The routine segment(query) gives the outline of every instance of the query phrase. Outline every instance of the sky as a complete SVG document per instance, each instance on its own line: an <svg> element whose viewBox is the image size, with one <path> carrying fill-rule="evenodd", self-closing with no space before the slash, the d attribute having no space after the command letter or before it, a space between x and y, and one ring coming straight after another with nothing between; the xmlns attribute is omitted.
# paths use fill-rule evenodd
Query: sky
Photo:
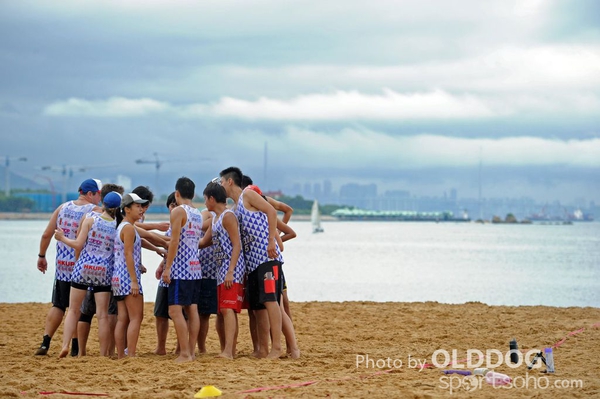
<svg viewBox="0 0 600 399"><path fill-rule="evenodd" d="M133 184L156 186L156 159L160 161L158 192L171 192L177 176L190 176L200 189L224 167L238 166L264 188L288 190L296 184L331 182L335 191L345 183L377 184L380 195L387 190L407 190L413 195L441 196L454 188L460 197L477 197L480 183L483 197L530 197L540 201L600 201L600 3L594 0L486 0L327 1L233 0L55 1L3 0L0 6L0 161L12 156L11 172L45 183L50 179L60 186L62 166L74 171L72 186L89 177L113 178L119 174L132 177ZM13 160L26 155L28 162Z"/></svg>

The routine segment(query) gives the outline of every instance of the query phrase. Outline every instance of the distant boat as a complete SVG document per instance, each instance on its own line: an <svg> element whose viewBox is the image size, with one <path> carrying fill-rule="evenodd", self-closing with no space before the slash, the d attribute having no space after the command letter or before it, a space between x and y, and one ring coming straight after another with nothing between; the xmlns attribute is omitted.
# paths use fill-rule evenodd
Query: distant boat
<svg viewBox="0 0 600 399"><path fill-rule="evenodd" d="M319 201L315 200L312 207L311 214L312 229L314 234L315 233L324 232L324 230L321 226L321 217L318 202Z"/></svg>

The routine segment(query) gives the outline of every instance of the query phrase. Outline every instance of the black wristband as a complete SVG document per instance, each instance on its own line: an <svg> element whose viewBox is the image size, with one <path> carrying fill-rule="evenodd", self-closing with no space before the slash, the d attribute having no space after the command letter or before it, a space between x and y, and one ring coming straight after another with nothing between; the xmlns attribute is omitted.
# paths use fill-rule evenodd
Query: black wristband
<svg viewBox="0 0 600 399"><path fill-rule="evenodd" d="M45 258L45 255L38 254L38 257L41 258Z"/></svg>

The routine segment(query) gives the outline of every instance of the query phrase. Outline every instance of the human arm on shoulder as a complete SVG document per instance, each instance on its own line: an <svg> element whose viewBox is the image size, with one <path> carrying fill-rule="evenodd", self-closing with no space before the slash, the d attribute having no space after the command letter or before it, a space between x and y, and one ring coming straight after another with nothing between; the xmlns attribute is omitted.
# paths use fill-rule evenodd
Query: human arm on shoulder
<svg viewBox="0 0 600 399"><path fill-rule="evenodd" d="M165 232L169 229L169 223L167 222L136 222L135 225L143 229L148 231L153 230L157 230Z"/></svg>
<svg viewBox="0 0 600 399"><path fill-rule="evenodd" d="M142 238L142 248L150 250L154 252L160 256L165 256L167 251L164 249L156 246L146 239Z"/></svg>
<svg viewBox="0 0 600 399"><path fill-rule="evenodd" d="M206 232L199 242L199 248L201 249L209 247L213 245L212 240L212 224L210 224Z"/></svg>
<svg viewBox="0 0 600 399"><path fill-rule="evenodd" d="M287 224L289 221L293 213L293 208L283 202L277 200L271 197L267 196L266 198L269 203L270 204L278 211L282 212L283 213L283 217L282 218L283 222Z"/></svg>
<svg viewBox="0 0 600 399"><path fill-rule="evenodd" d="M139 282L136 275L135 270L135 265L133 252L134 250L134 245L136 236L134 227L130 225L125 225L121 230L120 237L124 244L124 253L127 269L130 276L131 282L131 286L132 294L135 298L139 293Z"/></svg>
<svg viewBox="0 0 600 399"><path fill-rule="evenodd" d="M53 213L41 237L40 242L38 255L37 266L38 270L45 274L47 270L47 266L46 253L55 231L57 224L58 214L62 206L59 206Z"/></svg>
<svg viewBox="0 0 600 399"><path fill-rule="evenodd" d="M238 221L234 214L228 211L223 218L223 226L229 235L232 245L232 250L229 267L226 276L224 283L226 288L228 289L232 287L234 278L234 271L238 261L241 251L241 245Z"/></svg>
<svg viewBox="0 0 600 399"><path fill-rule="evenodd" d="M212 225L212 214L211 212L207 210L203 210L201 213L203 221L201 230L205 232L209 229L208 228Z"/></svg>
<svg viewBox="0 0 600 399"><path fill-rule="evenodd" d="M287 224L281 220L278 220L277 225L277 229L278 231L284 233L281 237L281 241L284 242L294 238L297 236L295 231Z"/></svg>
<svg viewBox="0 0 600 399"><path fill-rule="evenodd" d="M80 226L77 232L77 238L73 240L68 238L64 235L64 231L59 227L56 228L54 236L57 241L60 241L74 249L76 253L76 260L79 256L80 252L84 246L87 240L87 236L93 224L93 218L88 217L78 226Z"/></svg>
<svg viewBox="0 0 600 399"><path fill-rule="evenodd" d="M140 237L146 240L152 244L157 247L161 247L167 249L168 249L168 239L164 236L161 235L154 232L148 231L138 226L136 221L135 227ZM144 247L144 248L151 249L151 248Z"/></svg>
<svg viewBox="0 0 600 399"><path fill-rule="evenodd" d="M171 231L171 238L169 244L165 267L164 268L162 277L164 282L168 284L171 282L170 273L178 248L180 239L182 226L187 222L187 216L185 211L182 207L177 207L172 210L170 215Z"/></svg>

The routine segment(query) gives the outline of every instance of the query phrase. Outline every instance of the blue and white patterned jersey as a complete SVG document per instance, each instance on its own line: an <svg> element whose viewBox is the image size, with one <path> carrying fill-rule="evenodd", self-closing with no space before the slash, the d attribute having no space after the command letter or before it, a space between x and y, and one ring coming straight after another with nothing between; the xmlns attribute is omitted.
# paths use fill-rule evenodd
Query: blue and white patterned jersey
<svg viewBox="0 0 600 399"><path fill-rule="evenodd" d="M127 225L132 225L128 222L124 221L117 227L115 238L114 247L114 266L111 283L114 296L125 296L131 294L131 286L132 282L127 267L125 256L125 250L124 243L120 237L123 227ZM133 258L135 270L135 274L138 281L139 289L139 293L143 294L141 279L141 239L134 227L135 237L133 252Z"/></svg>
<svg viewBox="0 0 600 399"><path fill-rule="evenodd" d="M198 256L198 247L202 229L202 214L195 208L184 204L180 205L186 213L187 217L186 223L182 227L177 251L171 267L170 278L184 280L197 280L202 278L200 263Z"/></svg>
<svg viewBox="0 0 600 399"><path fill-rule="evenodd" d="M159 280L158 285L160 287L165 287L165 288L169 286L168 284L163 281L162 276L161 277ZM170 225L168 229L165 233L166 238L167 237L171 237L171 227Z"/></svg>
<svg viewBox="0 0 600 399"><path fill-rule="evenodd" d="M214 255L214 245L209 245L211 246L205 248L199 249L199 257L202 273L202 279L212 279L216 280L218 272L218 266L215 260ZM213 218L213 222L216 216L214 212L211 212ZM201 238L203 238L206 232L202 231Z"/></svg>
<svg viewBox="0 0 600 399"><path fill-rule="evenodd" d="M259 211L250 211L245 208L243 200L244 190L240 196L235 211L236 215L240 224L240 228L242 247L246 264L246 271L248 274L257 269L258 266L273 259L268 257L267 249L269 241L269 228L267 215L263 212ZM283 263L283 258L276 242L277 254L279 255L275 259Z"/></svg>
<svg viewBox="0 0 600 399"><path fill-rule="evenodd" d="M81 251L80 255L75 264L71 277L71 281L80 284L95 286L107 286L111 285L114 260L114 246L116 231L116 220L109 221L102 218L100 214L96 213L90 213L93 223L87 235L86 243Z"/></svg>
<svg viewBox="0 0 600 399"><path fill-rule="evenodd" d="M94 204L77 205L74 201L69 201L64 204L59 211L57 216L57 228L63 229L65 237L72 240L76 239L79 224L84 215L85 215L94 209ZM56 249L56 270L55 277L57 280L70 282L73 268L75 264L75 250L69 246L57 240Z"/></svg>
<svg viewBox="0 0 600 399"><path fill-rule="evenodd" d="M217 284L219 285L224 283L227 272L228 274L233 248L233 243L229 234L223 225L223 219L226 214L230 213L235 217L235 213L228 209L227 209L217 218L213 218L212 227L212 238L214 249L214 257L218 267L218 273ZM233 278L235 283L243 283L245 275L245 265L243 252L241 251L234 269ZM241 239L239 239L240 248L241 250Z"/></svg>

